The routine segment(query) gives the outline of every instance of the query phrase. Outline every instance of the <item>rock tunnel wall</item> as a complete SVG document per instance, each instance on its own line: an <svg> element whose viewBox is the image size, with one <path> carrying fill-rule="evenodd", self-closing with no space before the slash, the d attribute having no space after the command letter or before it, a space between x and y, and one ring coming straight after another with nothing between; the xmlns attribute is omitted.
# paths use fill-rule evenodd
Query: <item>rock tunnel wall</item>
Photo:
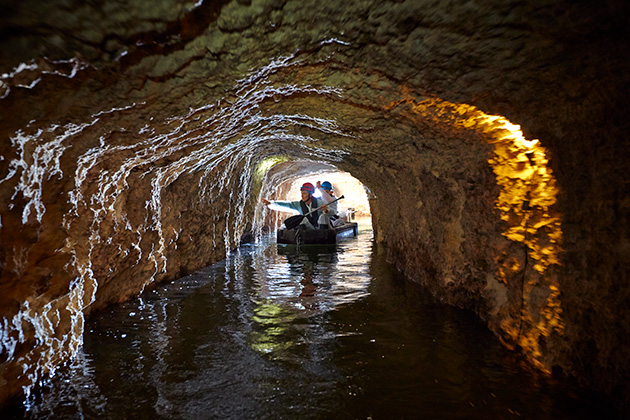
<svg viewBox="0 0 630 420"><path fill-rule="evenodd" d="M5 401L68 358L80 344L85 316L91 311L131 297L153 283L175 278L224 257L244 231L259 227L264 214L257 202L275 183L296 174L273 171L279 162L305 162L296 173L305 173L321 164L335 166L361 180L372 191L371 207L378 240L387 243L391 260L411 279L421 283L446 302L475 310L507 345L520 349L543 371L558 366L623 404L630 399L627 379L629 370L628 213L627 137L628 45L622 36L629 8L621 0L598 5L565 2L419 1L310 2L241 0L229 2L162 2L149 8L144 2L63 3L27 1L3 8L1 21L0 150L0 303L1 331L0 400Z"/></svg>

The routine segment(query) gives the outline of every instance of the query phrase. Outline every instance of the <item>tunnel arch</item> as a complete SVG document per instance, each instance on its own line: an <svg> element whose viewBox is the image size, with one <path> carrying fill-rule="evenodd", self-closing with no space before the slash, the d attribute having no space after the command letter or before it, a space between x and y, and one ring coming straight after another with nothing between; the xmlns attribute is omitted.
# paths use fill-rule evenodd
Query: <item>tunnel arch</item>
<svg viewBox="0 0 630 420"><path fill-rule="evenodd" d="M506 343L521 347L543 369L556 364L605 392L630 401L628 384L628 259L627 148L623 142L627 132L628 44L620 34L627 25L627 3L614 1L602 6L562 1L545 9L535 2L408 2L313 3L274 1L207 3L188 11L183 3L157 12L130 1L130 19L101 15L89 5L66 20L51 21L60 7L54 2L31 13L28 0L15 7L17 34L3 30L0 87L3 111L0 171L0 207L2 342L3 377L31 382L80 347L84 316L108 304L135 296L143 287L172 278L223 257L245 229L261 186L255 175L258 161L278 155L327 162L354 174L371 188L377 198L374 215L381 239L388 238L392 260L412 279L426 284L440 299L475 310ZM539 138L550 153L528 153L528 143L513 147L480 128L488 124L495 133L508 131L501 122L475 118L482 111L522 125L527 138ZM525 185L531 177L552 188L557 176L557 194L540 194L537 188L512 190L494 181L503 177ZM487 162L507 156L516 160L504 167ZM36 365L40 359L47 366L22 373L21 364ZM52 38L30 31L43 23ZM239 143L255 149L255 154L237 153ZM468 240L474 233L483 249L474 249ZM430 199L401 201L414 193ZM392 215L387 204L401 203ZM378 187L396 176L400 181Z"/></svg>
<svg viewBox="0 0 630 420"><path fill-rule="evenodd" d="M505 240L505 221L520 234L523 198L507 199L506 221L495 211L503 190L494 174L522 181L533 176L532 162L544 166L545 155L523 158L536 144L505 135L505 122L477 121L485 115L474 108L412 93L408 88L384 89L378 101L327 83L332 74L317 82L291 57L280 57L236 83L233 98L189 109L185 114L148 126L125 123L126 115L143 107L139 104L93 115L91 121L21 133L12 140L22 148L41 143L39 178L29 177L25 171L14 189L29 200L22 210L22 220L35 219L45 228L50 221L41 198L46 171L52 176L62 172L62 159L73 160L62 143L78 134L90 136L96 121L113 119L121 127L76 150L76 164L66 164L72 177L59 176L69 187L68 211L60 217L68 236L63 248L79 279L70 281L70 292L22 308L7 331L7 335L21 333L21 321L47 325L39 330L50 357L34 369L49 370L64 355L52 354L52 348L69 348L70 355L80 344L84 313L132 296L151 284L182 274L227 254L251 223L249 209L255 206L266 172L288 161L299 162L277 176L336 167L352 174L372 191L371 209L378 240L388 244L390 258L410 279L421 282L445 302L477 310L510 345L520 345L541 368L549 368L540 358L540 338L561 327L553 290L539 275L537 283L527 293L540 299L530 302L525 296L525 272L530 251ZM50 339L51 310L67 313L68 343ZM290 84L284 82L297 68L300 79ZM498 172L491 163L499 158L507 161ZM11 161L14 168L26 167L22 158ZM510 277L522 277L520 292ZM551 315L531 319L543 309ZM535 180L527 191L536 191ZM124 269L113 273L112 265ZM206 260L192 261L204 254ZM91 217L88 225L79 221Z"/></svg>

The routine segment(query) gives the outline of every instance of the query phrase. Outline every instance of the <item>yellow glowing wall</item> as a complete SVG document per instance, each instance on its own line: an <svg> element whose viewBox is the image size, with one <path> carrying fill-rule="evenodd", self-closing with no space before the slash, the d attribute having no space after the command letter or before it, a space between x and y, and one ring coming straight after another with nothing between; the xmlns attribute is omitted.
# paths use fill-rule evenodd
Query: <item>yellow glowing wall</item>
<svg viewBox="0 0 630 420"><path fill-rule="evenodd" d="M501 322L501 327L533 360L538 367L544 370L549 369L541 359L540 338L548 336L554 330L559 333L563 331L562 313L559 297L560 292L555 277L547 272L549 266L560 263L558 258L562 236L560 215L553 208L558 190L551 170L547 167L548 161L545 150L538 140L526 140L518 125L513 124L505 118L497 115L487 115L472 105L451 103L438 99L426 99L417 101L405 90L402 100L390 103L385 109L390 109L405 104L411 107L412 116L457 128L473 130L484 134L487 141L495 146L494 155L488 162L496 175L496 180L501 189L496 204L506 225L503 235L510 240L524 244L527 249L529 263L533 269L524 272L522 319L505 316ZM512 262L499 267L498 278L505 284L518 273L527 268ZM539 298L541 288L548 288L542 305L531 302L535 288Z"/></svg>

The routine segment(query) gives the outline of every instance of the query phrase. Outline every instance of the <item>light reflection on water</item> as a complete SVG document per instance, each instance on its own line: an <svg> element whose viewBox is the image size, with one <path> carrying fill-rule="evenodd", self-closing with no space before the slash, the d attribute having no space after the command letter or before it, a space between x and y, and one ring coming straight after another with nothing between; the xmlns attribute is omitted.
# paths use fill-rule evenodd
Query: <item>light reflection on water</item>
<svg viewBox="0 0 630 420"><path fill-rule="evenodd" d="M231 254L229 259L172 283L144 293L140 299L113 307L96 315L86 324L85 345L71 365L62 369L40 392L39 400L31 413L3 413L2 418L157 418L264 419L444 418L489 419L502 418L577 419L606 416L593 405L568 394L567 388L519 368L519 358L503 348L484 326L469 313L434 303L421 289L407 282L384 261L382 251L372 245L372 231L364 223L360 236L331 247L300 249L278 246L268 236L259 243L246 245Z"/></svg>

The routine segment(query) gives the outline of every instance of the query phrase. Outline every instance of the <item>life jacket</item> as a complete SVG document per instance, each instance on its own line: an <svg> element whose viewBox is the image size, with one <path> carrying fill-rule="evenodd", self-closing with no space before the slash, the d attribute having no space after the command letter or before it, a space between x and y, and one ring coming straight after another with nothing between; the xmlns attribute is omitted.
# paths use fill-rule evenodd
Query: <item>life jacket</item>
<svg viewBox="0 0 630 420"><path fill-rule="evenodd" d="M313 226L313 227L317 227L318 225L318 212L314 212L307 216L306 217ZM309 210L305 202L301 200L300 203L302 214L305 215L309 212ZM311 208L314 209L318 207L318 202L316 198L312 197L311 198Z"/></svg>

